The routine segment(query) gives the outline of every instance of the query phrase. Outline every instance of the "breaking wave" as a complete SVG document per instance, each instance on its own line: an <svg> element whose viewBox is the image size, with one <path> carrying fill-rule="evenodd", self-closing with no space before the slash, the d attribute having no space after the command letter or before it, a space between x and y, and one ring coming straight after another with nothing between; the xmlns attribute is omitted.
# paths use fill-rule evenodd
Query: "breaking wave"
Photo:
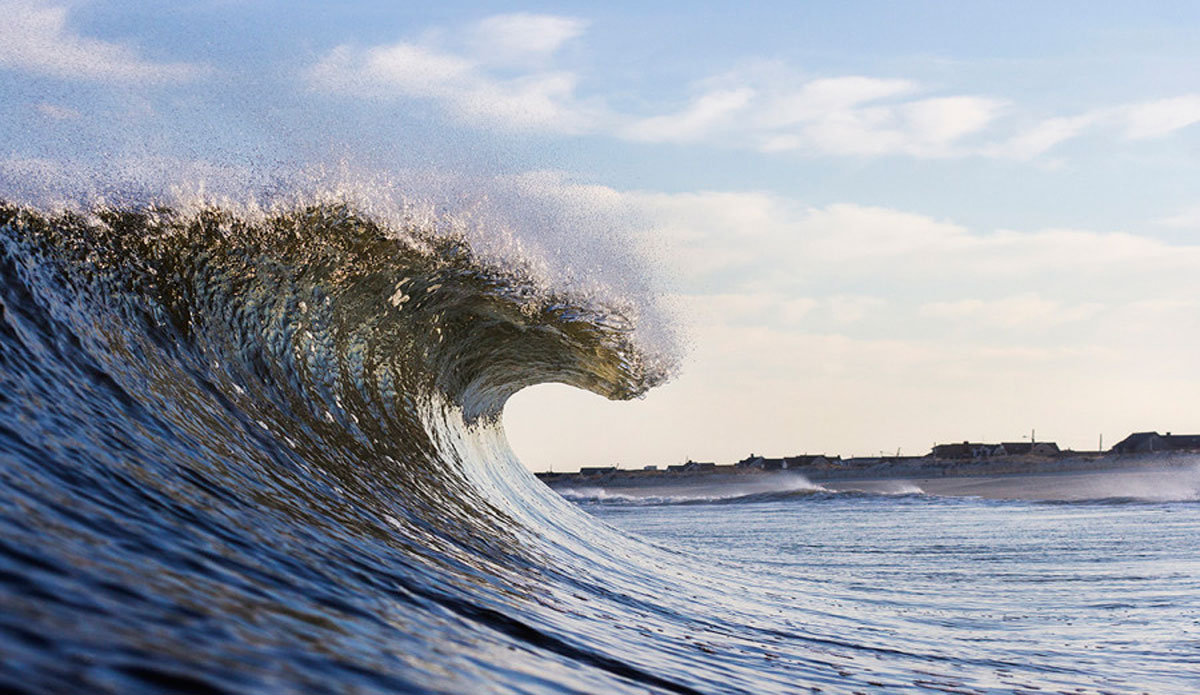
<svg viewBox="0 0 1200 695"><path fill-rule="evenodd" d="M600 488L559 488L558 492L566 499L579 504L622 506L703 505L752 504L793 501L817 501L848 497L871 498L926 497L918 486L908 485L895 491L870 491L853 489L839 490L831 489L812 483L811 487L752 492L731 492L724 494L701 493L660 495L649 493L615 492Z"/></svg>
<svg viewBox="0 0 1200 695"><path fill-rule="evenodd" d="M579 581L566 582L546 553L597 553L566 537L548 544L545 534L589 522L531 478L509 452L498 423L506 398L527 385L559 381L612 398L634 398L667 376L632 343L629 322L618 310L553 292L512 268L483 261L460 236L421 226L386 227L344 205L322 204L250 217L214 207L182 212L160 207L105 207L53 214L10 205L0 206L0 495L4 659L0 684L48 689L85 684L96 692L171 685L207 691L270 691L343 681L408 690L458 691L512 675L487 654L515 643L540 645L521 669L594 685L639 679L636 666L567 644L555 624L579 619L560 602ZM448 643L474 665L452 669L431 655ZM271 663L309 664L291 675L263 666ZM592 674L567 675L579 659L597 665Z"/></svg>
<svg viewBox="0 0 1200 695"><path fill-rule="evenodd" d="M639 540L584 512L530 476L508 448L499 418L508 397L528 385L559 381L615 399L635 398L668 377L666 362L636 338L635 323L621 305L543 282L520 260L485 253L436 217L382 220L346 203L316 202L255 214L218 206L109 205L64 212L0 204L0 691L21 692L164 693L761 693L953 690L961 686L1099 684L1116 693L1134 691L1051 649L1030 658L1023 642L983 652L933 609L914 606L886 580L863 584L852 559L823 566L820 580L736 567ZM684 503L729 504L739 510L775 509L755 502L854 497L807 484L781 492L753 492Z"/></svg>

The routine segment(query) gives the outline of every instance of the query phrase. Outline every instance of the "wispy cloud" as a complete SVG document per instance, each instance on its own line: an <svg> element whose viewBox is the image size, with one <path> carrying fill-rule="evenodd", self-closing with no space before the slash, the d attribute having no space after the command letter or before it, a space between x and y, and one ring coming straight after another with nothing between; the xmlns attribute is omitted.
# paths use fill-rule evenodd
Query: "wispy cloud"
<svg viewBox="0 0 1200 695"><path fill-rule="evenodd" d="M755 97L753 89L744 88L740 89L711 91L700 96L679 113L652 117L634 122L623 129L620 134L629 139L653 142L681 142L703 140L717 131L734 127L736 117L746 109Z"/></svg>
<svg viewBox="0 0 1200 695"><path fill-rule="evenodd" d="M646 98L639 112L617 110L604 94L586 94L584 74L562 67L562 56L583 37L589 22L576 18L545 14L518 13L493 16L455 29L440 29L391 44L368 46L343 45L330 50L304 73L310 86L322 91L375 99L422 99L436 103L458 121L485 128L555 134L599 134L640 143L683 143L809 156L949 158L977 157L1033 161L1072 139L1099 135L1126 142L1163 138L1200 121L1200 95L1188 94L1035 119L1006 97L933 88L910 79L864 75L806 76L790 65L773 62L750 63L696 80L684 93Z"/></svg>
<svg viewBox="0 0 1200 695"><path fill-rule="evenodd" d="M910 95L918 90L918 85L912 81L899 79L881 79L862 76L852 76L815 79L794 87L786 74L770 81L783 81L786 86L775 88L775 95L762 111L761 121L766 127L781 128L819 119L830 113L849 111L866 103Z"/></svg>
<svg viewBox="0 0 1200 695"><path fill-rule="evenodd" d="M306 72L311 85L324 91L376 98L418 98L436 101L464 122L487 127L567 133L594 131L604 109L576 97L577 76L569 71L536 69L501 78L503 69L540 63L560 48L562 44L583 31L584 23L567 18L541 15L519 14L493 17L471 26L465 33L466 51L456 52L430 42L402 42L363 49L347 45L336 47Z"/></svg>
<svg viewBox="0 0 1200 695"><path fill-rule="evenodd" d="M1176 131L1200 122L1200 95L1193 94L1130 105L1122 111L1126 137L1130 139L1143 139L1164 137Z"/></svg>
<svg viewBox="0 0 1200 695"><path fill-rule="evenodd" d="M992 300L968 299L932 302L921 305L918 313L922 316L941 319L983 321L988 322L998 327L1009 328L1023 326L1043 326L1069 323L1091 319L1103 311L1105 306L1096 302L1068 303L1044 298L1037 293L1024 293L1019 295Z"/></svg>
<svg viewBox="0 0 1200 695"><path fill-rule="evenodd" d="M961 140L986 128L1006 106L1002 100L973 96L919 97L920 86L907 80L849 76L798 81L776 65L760 72L742 70L705 83L720 83L698 93L687 106L673 113L636 120L619 134L634 140L669 142L706 140L736 147L751 147L766 152L799 151L810 153L863 156L902 154L923 157L938 157L959 154Z"/></svg>
<svg viewBox="0 0 1200 695"><path fill-rule="evenodd" d="M1087 130L1101 121L1101 113L1086 113L1081 115L1070 117L1058 117L1046 119L1020 132L1003 142L987 146L981 152L990 156L1023 160L1031 159L1044 153L1061 143L1084 134Z"/></svg>
<svg viewBox="0 0 1200 695"><path fill-rule="evenodd" d="M181 82L197 78L208 71L205 67L187 63L159 63L142 58L132 46L82 36L69 28L67 7L51 5L35 0L0 0L0 69L8 69L72 80L145 84Z"/></svg>
<svg viewBox="0 0 1200 695"><path fill-rule="evenodd" d="M695 95L672 110L643 116L615 112L603 97L580 97L580 75L552 67L555 55L585 32L586 22L573 18L525 13L490 17L453 32L433 32L423 39L370 47L340 46L330 51L305 73L309 83L320 90L372 98L415 98L435 101L461 121L489 128L578 134L603 133L638 142L710 143L772 151L799 150L811 153L871 156L879 155L950 156L958 152L959 141L986 128L1004 108L1003 100L968 95L928 96L911 80L851 76L798 80L786 69L740 70L702 80Z"/></svg>
<svg viewBox="0 0 1200 695"><path fill-rule="evenodd" d="M929 95L924 87L910 80L850 76L816 79L799 83L784 70L774 66L761 72L741 71L700 82L701 90L687 106L672 113L636 120L619 134L630 139L665 142L702 141L769 152L797 151L801 153L868 157L894 155L930 158L978 156L1030 161L1074 138L1105 135L1129 142L1167 137L1200 121L1200 95L1192 94L1097 108L1073 115L1049 117L1015 129L1012 124L1018 108L1005 99L983 95Z"/></svg>
<svg viewBox="0 0 1200 695"><path fill-rule="evenodd" d="M1005 141L984 147L980 153L990 156L1025 160L1040 156L1063 142L1081 137L1109 132L1126 141L1150 140L1164 138L1200 122L1200 94L1188 94L1174 97L1094 109L1072 116L1047 118L1018 132Z"/></svg>
<svg viewBox="0 0 1200 695"><path fill-rule="evenodd" d="M968 314L968 310L1004 309L1006 316L1088 318L1095 302L1115 304L1193 294L1195 273L1200 271L1200 246L1172 244L1128 232L1054 228L1028 230L972 229L951 221L889 208L845 203L809 208L784 197L757 192L718 191L682 193L621 192L598 186L577 186L549 175L529 182L572 206L584 205L594 216L636 214L650 253L669 254L680 292L707 295L711 286L723 293L753 296L759 303L768 295L791 292L831 310L812 314L847 318L883 307L871 298L886 298L888 314L907 307L914 318Z"/></svg>
<svg viewBox="0 0 1200 695"><path fill-rule="evenodd" d="M517 13L489 17L479 22L467 31L467 42L472 53L489 65L501 65L522 67L537 66L548 59L568 42L582 34L587 26L587 22L576 18L525 13Z"/></svg>

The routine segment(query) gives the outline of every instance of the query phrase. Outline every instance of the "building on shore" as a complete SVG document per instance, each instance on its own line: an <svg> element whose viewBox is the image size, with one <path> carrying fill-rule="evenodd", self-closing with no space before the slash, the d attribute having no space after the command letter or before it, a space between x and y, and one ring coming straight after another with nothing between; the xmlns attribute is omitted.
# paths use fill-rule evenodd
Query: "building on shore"
<svg viewBox="0 0 1200 695"><path fill-rule="evenodd" d="M1001 456L1004 455L1010 456L1023 455L1046 456L1056 456L1061 453L1060 449L1056 443L1052 442L1007 442L999 445L999 449L993 455Z"/></svg>
<svg viewBox="0 0 1200 695"><path fill-rule="evenodd" d="M765 457L755 455L752 452L749 456L739 461L734 464L735 468L740 469L763 469L764 465L767 460Z"/></svg>
<svg viewBox="0 0 1200 695"><path fill-rule="evenodd" d="M716 464L711 462L698 462L690 460L683 464L673 465L669 465L666 470L669 472L687 472L712 471L716 469Z"/></svg>
<svg viewBox="0 0 1200 695"><path fill-rule="evenodd" d="M1113 446L1110 451L1116 454L1128 454L1162 452L1193 452L1200 451L1200 435L1174 435L1169 432L1160 436L1156 431L1133 433Z"/></svg>
<svg viewBox="0 0 1200 695"><path fill-rule="evenodd" d="M807 454L787 457L770 458L752 454L746 458L734 464L735 468L746 470L762 470L766 471L779 470L786 470L804 467L824 467L842 462L840 455L831 457L826 455L811 455Z"/></svg>
<svg viewBox="0 0 1200 695"><path fill-rule="evenodd" d="M791 469L803 466L810 467L828 467L834 465L840 465L842 461L840 455L806 454L787 457L785 459Z"/></svg>
<svg viewBox="0 0 1200 695"><path fill-rule="evenodd" d="M961 443L935 445L932 450L932 456L937 459L973 459L988 458L996 455L1003 448L998 444L973 443L965 441Z"/></svg>
<svg viewBox="0 0 1200 695"><path fill-rule="evenodd" d="M1100 457L1106 453L1120 455L1155 453L1200 453L1200 434L1176 435L1169 432L1162 434L1151 431L1134 433L1111 447L1108 452L1063 450L1054 442L1007 442L996 444L964 441L960 443L935 445L928 456L885 456L842 459L840 455L809 454L781 457L768 457L752 454L731 465L689 460L683 464L669 465L662 469L655 465L646 465L641 470L621 472L617 466L582 467L577 474L545 472L536 474L542 481L573 477L597 477L620 473L627 475L654 475L664 473L755 471L775 471L801 469L842 470L864 469L885 464L890 466L917 465L929 459L948 461L966 461L1006 457L1070 457L1077 456Z"/></svg>
<svg viewBox="0 0 1200 695"><path fill-rule="evenodd" d="M974 443L965 441L961 443L935 445L932 450L932 456L936 459L954 459L958 460L975 459L1009 456L1039 456L1050 457L1059 456L1062 452L1055 442L1009 442L997 444L981 443Z"/></svg>

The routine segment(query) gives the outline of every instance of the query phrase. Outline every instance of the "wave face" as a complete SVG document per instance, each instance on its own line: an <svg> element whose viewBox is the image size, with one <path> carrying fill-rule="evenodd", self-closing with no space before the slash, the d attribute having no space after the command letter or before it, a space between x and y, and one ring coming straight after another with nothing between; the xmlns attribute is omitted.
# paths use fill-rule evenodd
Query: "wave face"
<svg viewBox="0 0 1200 695"><path fill-rule="evenodd" d="M645 366L619 313L569 301L502 267L483 263L460 238L420 228L387 229L339 205L318 205L251 220L217 208L184 214L151 207L50 215L11 206L0 207L0 497L0 654L0 684L37 691L474 691L509 682L514 690L559 689L564 682L605 691L659 678L562 636L610 631L564 598L587 589L557 567L605 562L604 549L578 540L597 526L533 481L507 449L497 418L508 396L531 383L564 382L614 398L635 397L665 376Z"/></svg>
<svg viewBox="0 0 1200 695"><path fill-rule="evenodd" d="M621 311L542 286L515 264L484 262L461 237L421 224L383 225L343 205L323 204L252 216L213 207L184 213L145 205L56 214L0 205L0 690L22 692L161 693L702 693L1007 692L1018 684L1085 685L1084 692L1142 692L1128 659L1113 663L1128 678L1092 677L1097 665L1050 647L1038 654L1000 623L980 646L972 612L956 623L949 609L929 616L902 602L890 609L836 555L816 585L766 564L746 570L712 558L725 550L749 547L765 528L792 535L794 507L836 506L842 535L854 542L854 514L893 504L888 497L833 494L806 484L781 494L759 492L719 501L728 514L745 514L738 542L693 553L638 540L577 508L530 476L508 449L499 420L506 398L528 385L556 380L612 398L634 398L667 376L638 346ZM710 499L656 507L694 515L698 535L720 540ZM779 563L816 558L791 538L779 544ZM1180 680L1154 680L1154 692L1174 692ZM899 495L897 505L924 505L920 495ZM637 505L616 505L609 514L638 513Z"/></svg>

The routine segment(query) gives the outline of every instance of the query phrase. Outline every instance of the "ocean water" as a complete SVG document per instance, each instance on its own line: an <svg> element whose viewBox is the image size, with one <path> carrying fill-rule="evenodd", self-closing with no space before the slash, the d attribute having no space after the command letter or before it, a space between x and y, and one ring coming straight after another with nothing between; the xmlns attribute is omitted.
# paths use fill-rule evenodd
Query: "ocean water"
<svg viewBox="0 0 1200 695"><path fill-rule="evenodd" d="M324 202L249 215L215 207L99 206L67 213L0 204L0 691L38 693L768 693L947 692L1196 693L1200 505L1108 498L1053 504L795 490L730 499L640 499L595 495L566 500L530 475L505 443L501 414L508 396L533 383L563 382L613 398L634 398L666 376L637 344L630 319L611 305L538 282L519 265L484 259L461 235L417 221L385 223L346 205Z"/></svg>
<svg viewBox="0 0 1200 695"><path fill-rule="evenodd" d="M1067 502L1008 501L909 494L893 495L843 494L816 491L773 496L685 499L587 498L580 505L601 519L705 568L714 585L726 588L728 601L760 614L753 620L771 623L778 637L764 644L782 664L806 652L824 655L804 659L814 671L802 683L832 692L927 692L1184 693L1200 691L1200 506L1194 501L1158 502L1126 497Z"/></svg>

